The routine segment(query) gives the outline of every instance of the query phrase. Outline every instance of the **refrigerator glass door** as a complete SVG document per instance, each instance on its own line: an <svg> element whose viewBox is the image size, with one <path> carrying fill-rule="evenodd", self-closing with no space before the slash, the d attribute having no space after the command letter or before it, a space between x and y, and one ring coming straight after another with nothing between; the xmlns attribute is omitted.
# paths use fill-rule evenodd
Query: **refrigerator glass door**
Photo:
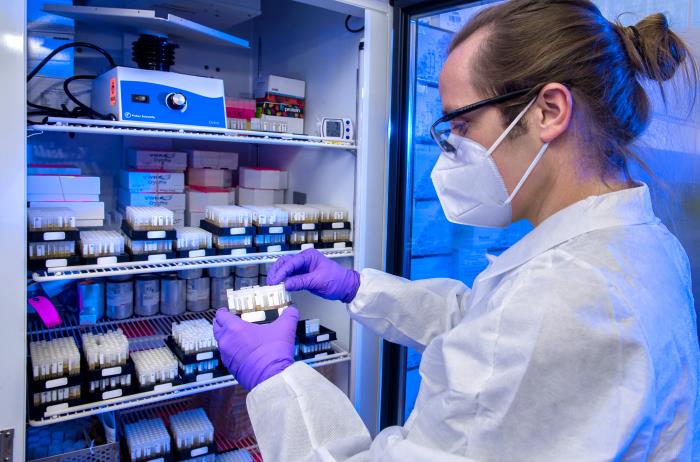
<svg viewBox="0 0 700 462"><path fill-rule="evenodd" d="M431 180L430 174L440 154L440 149L430 136L430 127L442 114L438 83L441 69L446 59L449 45L455 34L470 17L486 5L483 1L462 8L414 18L410 21L410 42L408 122L408 151L407 167L409 171L406 202L410 219L410 230L405 230L409 242L404 247L407 253L403 258L408 264L406 276L413 280L432 278L450 278L459 280L470 287L474 279L488 264L487 255L498 255L523 236L531 227L522 221L502 230L456 225L448 222L442 209ZM404 419L407 419L414 405L420 382L419 369L421 353L408 348L406 369Z"/></svg>
<svg viewBox="0 0 700 462"><path fill-rule="evenodd" d="M518 240L531 229L529 223L519 222L504 230L496 230L455 225L446 220L430 178L431 171L440 153L438 146L430 139L429 127L442 113L438 84L441 69L446 59L448 47L454 35L466 21L481 9L498 2L474 2L449 11L441 10L410 17L408 61L409 72L406 113L401 115L403 123L407 123L405 165L406 196L404 200L406 223L403 262L403 275L413 280L445 277L459 280L470 287L475 277L487 266L487 255L498 255ZM664 106L658 90L646 83L655 110L649 128L634 147L653 173L653 176L631 162L633 177L649 184L656 213L687 250L694 277L693 291L696 300L700 299L700 243L697 230L700 226L700 187L697 180L700 169L700 98L689 112L690 95L672 90L675 82L680 90L686 88L680 76L668 86L668 107ZM694 0L657 1L621 0L596 0L596 4L606 18L612 21L619 19L625 25L632 25L653 12L665 12L671 26L691 47L696 58L700 61L700 8ZM419 369L421 354L409 348L406 355L404 388L403 419L407 419L414 406L420 384Z"/></svg>

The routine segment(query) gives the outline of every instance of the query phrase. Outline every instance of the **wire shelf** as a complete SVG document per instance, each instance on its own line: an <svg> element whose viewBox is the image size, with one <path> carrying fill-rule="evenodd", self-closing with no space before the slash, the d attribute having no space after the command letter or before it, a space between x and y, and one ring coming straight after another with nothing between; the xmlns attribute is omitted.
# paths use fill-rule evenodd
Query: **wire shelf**
<svg viewBox="0 0 700 462"><path fill-rule="evenodd" d="M165 272L204 268L227 266L235 266L270 263L276 261L280 256L299 253L299 251L284 251L286 252L263 253L257 253L238 256L218 256L174 259L155 262L133 262L117 263L105 266L95 265L76 266L53 268L43 271L33 273L32 277L35 282L42 282L64 280L69 280L139 274ZM344 249L320 249L320 252L330 258L353 257L353 248Z"/></svg>
<svg viewBox="0 0 700 462"><path fill-rule="evenodd" d="M168 426L170 417L174 414L202 406L206 401L194 400L191 397L174 400L163 404L158 404L146 406L133 410L126 411L119 414L120 429L126 424L130 424L140 420L158 418L162 419L165 425ZM263 461L257 442L253 436L249 436L235 439L227 438L220 429L215 427L215 432L214 436L215 440L217 454L222 454L237 450L242 450L247 452L251 456L254 461L259 462Z"/></svg>
<svg viewBox="0 0 700 462"><path fill-rule="evenodd" d="M176 316L156 316L149 318L133 318L126 320L105 322L90 326L81 326L69 325L45 330L38 321L28 324L28 341L47 340L59 337L73 336L78 344L81 344L81 334L87 332L104 332L120 328L127 337L132 351L147 348L155 348L165 345L165 340L171 331L172 322L205 318L212 323L217 310L209 310L201 313L187 313ZM238 383L231 374L198 382L176 385L147 392L137 393L103 401L78 405L46 414L41 420L30 420L31 426L41 426L98 414L105 412L126 409L164 401L226 387L234 386ZM311 367L317 367L350 361L350 354L336 342L333 346L335 352L321 358L305 360Z"/></svg>
<svg viewBox="0 0 700 462"><path fill-rule="evenodd" d="M157 389L152 391L128 395L117 398L75 406L46 414L44 418L37 420L29 420L29 424L33 426L42 426L99 414L106 412L121 410L160 402L227 387L234 386L238 384L231 374L202 381L177 385L164 389ZM350 361L350 354L334 342L334 353L321 358L305 360L306 363L315 368L328 365L346 362Z"/></svg>
<svg viewBox="0 0 700 462"><path fill-rule="evenodd" d="M262 144L347 150L354 151L358 148L352 142L334 142L315 136L242 130L220 129L210 129L203 127L160 124L150 124L135 122L113 121L48 117L47 123L31 125L27 129L38 132L63 132L108 135L133 136L212 141L219 141L252 144Z"/></svg>

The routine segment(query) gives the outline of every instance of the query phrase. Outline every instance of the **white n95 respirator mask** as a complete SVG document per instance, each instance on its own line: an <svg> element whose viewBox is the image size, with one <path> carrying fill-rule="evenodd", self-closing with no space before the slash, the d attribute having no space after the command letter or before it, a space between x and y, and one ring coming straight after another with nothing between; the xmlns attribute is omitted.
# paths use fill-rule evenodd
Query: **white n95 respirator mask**
<svg viewBox="0 0 700 462"><path fill-rule="evenodd" d="M431 174L432 180L445 215L450 222L472 226L502 228L508 226L512 221L512 209L511 202L546 151L549 144L544 144L510 195L508 193L503 179L493 159L492 154L534 103L536 98L525 107L488 150L476 141L450 133L449 144L454 147L454 152L442 152Z"/></svg>

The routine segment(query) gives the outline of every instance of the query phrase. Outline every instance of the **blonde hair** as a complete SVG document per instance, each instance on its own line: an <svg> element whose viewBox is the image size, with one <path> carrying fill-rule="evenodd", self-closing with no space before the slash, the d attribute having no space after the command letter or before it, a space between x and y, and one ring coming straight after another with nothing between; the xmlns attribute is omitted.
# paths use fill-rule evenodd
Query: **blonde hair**
<svg viewBox="0 0 700 462"><path fill-rule="evenodd" d="M644 78L658 82L665 104L666 96L662 83L672 78L682 66L694 100L698 75L698 68L688 47L669 27L666 17L662 13L652 14L633 26L625 27L621 23L608 21L590 0L512 0L488 8L475 15L455 37L450 47L451 52L479 29L486 29L488 33L472 64L475 86L486 98L528 88L534 90L512 102L502 104L501 109L506 120L511 120L544 84L551 82L563 83L572 91L579 135L591 152L597 155L603 169L622 169L629 179L628 159L634 159L648 170L642 160L630 149L630 145L648 126L651 114L651 102L640 82Z"/></svg>

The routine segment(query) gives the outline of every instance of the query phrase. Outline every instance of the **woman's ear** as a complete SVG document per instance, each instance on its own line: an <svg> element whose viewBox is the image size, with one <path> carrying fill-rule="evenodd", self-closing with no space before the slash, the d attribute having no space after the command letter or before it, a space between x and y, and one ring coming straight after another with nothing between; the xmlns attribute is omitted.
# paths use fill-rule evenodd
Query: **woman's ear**
<svg viewBox="0 0 700 462"><path fill-rule="evenodd" d="M542 88L539 93L538 98L535 104L536 110L536 119L533 125L539 132L539 137L543 143L550 143L563 134L568 128L571 121L573 110L573 100L571 91L564 85L557 83L549 83Z"/></svg>

